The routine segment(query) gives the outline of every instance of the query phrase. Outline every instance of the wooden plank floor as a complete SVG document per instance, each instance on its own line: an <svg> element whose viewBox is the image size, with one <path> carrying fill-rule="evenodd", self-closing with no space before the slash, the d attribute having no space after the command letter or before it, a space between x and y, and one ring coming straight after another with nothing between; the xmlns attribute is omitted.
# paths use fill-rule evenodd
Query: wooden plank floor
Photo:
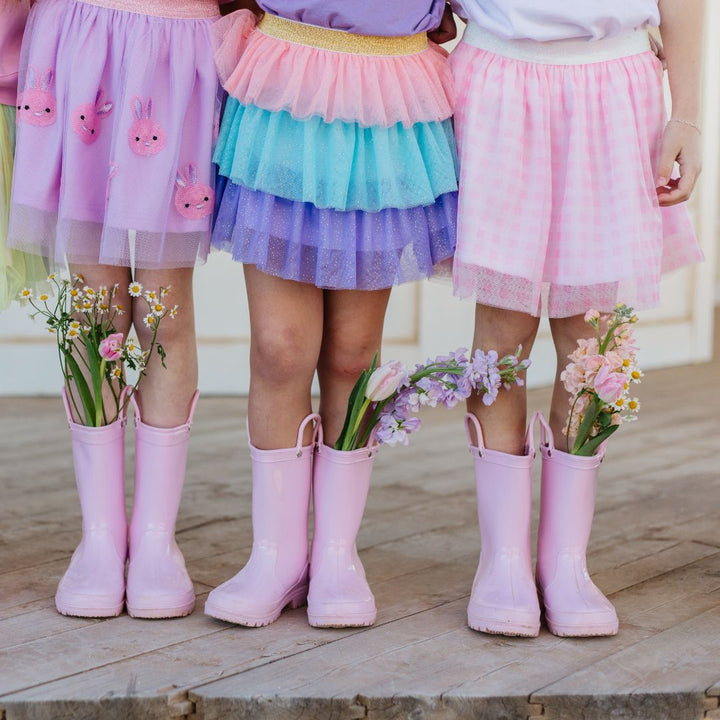
<svg viewBox="0 0 720 720"><path fill-rule="evenodd" d="M384 449L378 460L358 546L380 609L375 627L359 630L317 630L309 627L303 609L288 612L264 630L239 628L203 617L202 607L208 591L240 569L251 546L249 463L243 439L245 402L235 399L205 398L198 407L178 534L198 596L198 608L189 618L163 621L135 620L125 616L109 620L67 618L55 613L52 594L79 537L79 517L67 434L58 399L0 399L0 716L0 720L86 718L307 719L437 720L542 718L546 720L690 720L720 717L720 415L720 361L686 371L668 370L649 372L641 388L642 419L613 438L602 472L589 561L594 578L616 605L622 624L618 637L586 640L559 639L544 630L536 640L481 636L465 627L465 611L479 548L471 465L461 430L461 412L438 411L425 417L425 427L409 449ZM548 390L531 391L531 407L547 407Z"/></svg>

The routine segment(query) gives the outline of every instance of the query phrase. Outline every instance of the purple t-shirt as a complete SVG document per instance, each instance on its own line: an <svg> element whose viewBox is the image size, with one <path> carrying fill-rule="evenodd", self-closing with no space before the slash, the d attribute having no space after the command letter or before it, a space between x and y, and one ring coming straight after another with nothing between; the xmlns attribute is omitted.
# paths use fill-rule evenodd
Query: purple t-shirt
<svg viewBox="0 0 720 720"><path fill-rule="evenodd" d="M301 3L296 0L259 0L259 4L266 12L290 19L318 26L347 31L357 34L366 35L401 36L430 31L438 27L445 7L445 0L306 0Z"/></svg>

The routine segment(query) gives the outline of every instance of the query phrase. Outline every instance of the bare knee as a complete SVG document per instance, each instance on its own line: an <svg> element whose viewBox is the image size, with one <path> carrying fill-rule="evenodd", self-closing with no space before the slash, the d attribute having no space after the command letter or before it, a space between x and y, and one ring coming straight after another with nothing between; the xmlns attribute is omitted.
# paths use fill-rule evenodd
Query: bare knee
<svg viewBox="0 0 720 720"><path fill-rule="evenodd" d="M372 332L366 334L354 335L345 334L323 344L319 365L319 372L326 378L342 382L349 381L355 382L364 369L369 368L376 353L379 354L381 339Z"/></svg>
<svg viewBox="0 0 720 720"><path fill-rule="evenodd" d="M478 305L476 309L475 330L475 346L484 349L495 349L502 355L516 351L517 345L522 345L527 354L532 347L539 327L539 318L524 313L482 305Z"/></svg>
<svg viewBox="0 0 720 720"><path fill-rule="evenodd" d="M289 323L277 322L253 329L251 341L251 370L254 377L277 385L285 385L291 382L311 382L317 364L318 350L308 338L302 327Z"/></svg>

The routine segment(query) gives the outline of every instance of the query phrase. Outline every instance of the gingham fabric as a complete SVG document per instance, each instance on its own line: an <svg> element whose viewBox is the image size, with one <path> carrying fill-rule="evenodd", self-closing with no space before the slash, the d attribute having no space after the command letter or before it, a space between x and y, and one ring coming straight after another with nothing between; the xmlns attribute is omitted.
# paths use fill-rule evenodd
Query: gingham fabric
<svg viewBox="0 0 720 720"><path fill-rule="evenodd" d="M591 307L608 312L619 301L641 308L656 306L661 272L703 259L685 205L662 209L658 206L654 179L665 120L660 63L650 51L612 60L572 65L562 65L515 60L462 42L450 57L458 92L455 123L460 155L460 191L457 248L454 265L454 292L477 302L538 315L561 317L583 313Z"/></svg>

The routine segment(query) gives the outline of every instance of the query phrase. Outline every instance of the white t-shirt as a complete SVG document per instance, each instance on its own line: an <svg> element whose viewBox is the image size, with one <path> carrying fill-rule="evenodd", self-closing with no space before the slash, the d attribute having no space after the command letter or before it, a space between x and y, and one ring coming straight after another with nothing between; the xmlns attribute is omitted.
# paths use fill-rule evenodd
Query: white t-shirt
<svg viewBox="0 0 720 720"><path fill-rule="evenodd" d="M505 39L529 39L539 41L548 41L568 39L582 39L595 40L618 35L648 26L659 26L660 19L657 0L452 0L453 9L460 15L490 32Z"/></svg>

